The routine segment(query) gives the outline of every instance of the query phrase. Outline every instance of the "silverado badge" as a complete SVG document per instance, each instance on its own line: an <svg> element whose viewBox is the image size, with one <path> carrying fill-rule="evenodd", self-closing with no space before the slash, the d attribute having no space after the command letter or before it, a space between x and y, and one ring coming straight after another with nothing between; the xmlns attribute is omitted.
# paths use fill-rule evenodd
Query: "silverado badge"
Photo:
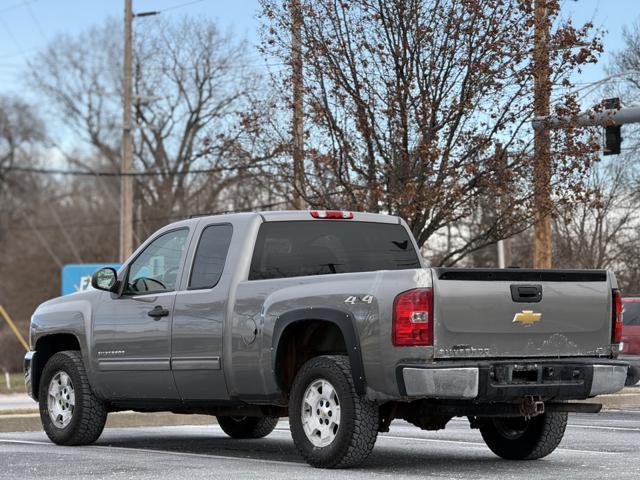
<svg viewBox="0 0 640 480"><path fill-rule="evenodd" d="M537 322L541 319L542 313L535 313L531 310L523 310L522 312L514 314L513 323L519 323L525 326L530 326Z"/></svg>

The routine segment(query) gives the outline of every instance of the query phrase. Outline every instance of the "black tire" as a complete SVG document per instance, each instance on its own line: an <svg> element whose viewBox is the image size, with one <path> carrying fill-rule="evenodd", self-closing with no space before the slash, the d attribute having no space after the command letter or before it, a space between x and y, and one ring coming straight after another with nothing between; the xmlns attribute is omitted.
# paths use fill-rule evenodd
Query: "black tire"
<svg viewBox="0 0 640 480"><path fill-rule="evenodd" d="M377 404L358 395L355 390L350 363L346 356L319 356L308 361L302 366L296 376L290 392L289 409L289 419L292 438L297 449L303 458L312 466L322 468L346 468L358 465L368 457L374 446L377 439L379 411ZM302 417L303 411L303 398L307 389L318 380L327 380L334 389L340 408L340 422L333 434L333 440L327 446L317 446L311 443L304 430Z"/></svg>
<svg viewBox="0 0 640 480"><path fill-rule="evenodd" d="M275 428L279 420L279 417L244 417L222 416L217 416L218 423L222 429L229 437L237 439L255 439L262 438L270 434Z"/></svg>
<svg viewBox="0 0 640 480"><path fill-rule="evenodd" d="M631 366L633 367L629 367L627 375L625 382L625 386L633 386L637 384L640 379L640 368Z"/></svg>
<svg viewBox="0 0 640 480"><path fill-rule="evenodd" d="M535 460L546 456L553 452L562 440L566 428L568 415L564 412L549 412L527 420L522 417L488 419L486 423L479 428L486 445L497 455L508 460Z"/></svg>
<svg viewBox="0 0 640 480"><path fill-rule="evenodd" d="M45 432L52 441L59 445L89 445L99 438L104 428L106 422L108 411L104 403L95 396L90 386L80 351L63 351L55 354L48 360L42 373L39 386L39 407L42 424ZM48 399L49 384L53 378L63 371L70 378L75 398L75 404L71 410L71 420L64 426L56 425L49 414Z"/></svg>

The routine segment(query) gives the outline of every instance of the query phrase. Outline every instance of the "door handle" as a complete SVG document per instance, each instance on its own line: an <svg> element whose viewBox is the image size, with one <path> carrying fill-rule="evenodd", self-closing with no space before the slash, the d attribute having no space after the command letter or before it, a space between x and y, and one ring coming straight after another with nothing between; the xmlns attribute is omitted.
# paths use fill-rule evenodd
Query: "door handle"
<svg viewBox="0 0 640 480"><path fill-rule="evenodd" d="M542 285L530 285L514 284L510 286L512 299L514 302L525 303L539 303L542 299Z"/></svg>
<svg viewBox="0 0 640 480"><path fill-rule="evenodd" d="M148 315L156 320L158 320L163 317L165 317L169 315L169 310L165 309L162 306L158 305L148 312Z"/></svg>

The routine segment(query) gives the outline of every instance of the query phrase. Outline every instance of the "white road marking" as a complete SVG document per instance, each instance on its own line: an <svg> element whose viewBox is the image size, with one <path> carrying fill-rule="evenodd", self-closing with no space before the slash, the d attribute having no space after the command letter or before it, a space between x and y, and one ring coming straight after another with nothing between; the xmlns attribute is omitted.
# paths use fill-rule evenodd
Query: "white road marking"
<svg viewBox="0 0 640 480"><path fill-rule="evenodd" d="M462 444L478 448L487 449L485 444L481 442L474 442L454 440L420 438L388 435L379 435L379 438L407 440L412 440L420 442L442 443L455 444ZM599 453L613 455L620 455L625 452L614 452L599 450L587 450L558 447L555 451L562 451L582 453L590 454Z"/></svg>
<svg viewBox="0 0 640 480"><path fill-rule="evenodd" d="M379 434L377 439L390 439L434 443L442 443L449 444L466 445L477 448L485 449L489 448L482 442L475 442L459 440L435 439L415 437L384 434ZM555 450L558 451L562 451L582 453L590 454L597 453L612 455L621 455L626 452L615 452L600 450L589 450L577 449L560 447ZM289 431L279 427L274 430L275 432L284 433Z"/></svg>
<svg viewBox="0 0 640 480"><path fill-rule="evenodd" d="M574 428L599 429L603 430L626 431L640 431L640 428L624 427L612 427L602 426L586 425L582 425L575 424L567 426Z"/></svg>
<svg viewBox="0 0 640 480"><path fill-rule="evenodd" d="M232 456L213 454L199 454L195 453L160 450L137 448L110 446L94 445L86 448L105 449L116 449L143 453L166 454L178 456L184 456L213 459L221 459L239 461L237 460L252 462L272 464L276 465L299 466L309 466L305 463L301 462L262 459L240 456Z"/></svg>
<svg viewBox="0 0 640 480"><path fill-rule="evenodd" d="M84 448L103 449L116 449L146 453L152 453L182 456L190 456L202 458L210 458L233 460L241 460L282 465L306 465L306 463L272 460L265 460L247 457L240 457L209 454L199 454L195 453L127 447L123 447L103 445L92 445ZM425 438L398 435L380 434L378 439L411 441L440 444L464 445L475 448L487 449L486 445L482 442L476 442L460 440ZM590 454L598 453L608 455L621 455L625 452L615 452L600 450L588 450L558 447L555 451ZM0 443L8 443L34 445L56 446L52 443L43 441L36 441L20 440L0 438ZM606 427L583 425L569 425L573 427L612 430L623 430L640 431L640 428L618 427ZM285 426L279 426L274 429L274 433L289 434L289 429ZM221 431L220 427L213 425L214 429ZM192 426L199 429L203 426ZM171 428L185 428L176 426Z"/></svg>
<svg viewBox="0 0 640 480"><path fill-rule="evenodd" d="M245 461L281 465L294 466L307 466L307 464L300 462L272 460L238 456L231 456L212 454L201 454L186 452L182 452L162 450L149 449L103 445L89 445L91 446L77 447L74 448L95 449L114 449L130 451L142 453L163 454L178 456L184 456L211 459L237 460ZM52 443L43 441L32 441L8 439L0 438L0 443L24 444L31 445L40 445L53 447L58 446Z"/></svg>
<svg viewBox="0 0 640 480"><path fill-rule="evenodd" d="M594 429L619 431L640 431L640 428L626 427L616 427L610 426L592 425L582 424L568 423L567 426L569 428L581 428ZM462 424L468 425L468 421L461 419L451 419L449 423ZM613 420L619 422L628 422L638 424L638 420Z"/></svg>
<svg viewBox="0 0 640 480"><path fill-rule="evenodd" d="M18 444L39 445L43 445L52 446L55 444L49 443L51 442L39 441L34 441L20 440L10 439L0 438L0 443L13 443Z"/></svg>

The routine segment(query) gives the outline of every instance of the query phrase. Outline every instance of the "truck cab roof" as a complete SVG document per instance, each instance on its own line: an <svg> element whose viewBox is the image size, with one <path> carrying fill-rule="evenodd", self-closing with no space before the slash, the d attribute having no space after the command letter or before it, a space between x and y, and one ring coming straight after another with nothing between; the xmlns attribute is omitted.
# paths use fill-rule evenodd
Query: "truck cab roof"
<svg viewBox="0 0 640 480"><path fill-rule="evenodd" d="M178 227L188 226L197 224L200 220L211 221L221 221L233 223L250 221L257 217L261 217L262 221L267 222L325 220L329 220L332 218L317 218L312 215L312 212L343 212L332 210L283 210L281 211L261 211L230 213L193 215L188 219L177 221L166 226L161 230L169 230ZM352 218L343 218L344 221L364 222L394 224L400 224L404 223L400 217L386 214L359 212L345 212L352 214Z"/></svg>

